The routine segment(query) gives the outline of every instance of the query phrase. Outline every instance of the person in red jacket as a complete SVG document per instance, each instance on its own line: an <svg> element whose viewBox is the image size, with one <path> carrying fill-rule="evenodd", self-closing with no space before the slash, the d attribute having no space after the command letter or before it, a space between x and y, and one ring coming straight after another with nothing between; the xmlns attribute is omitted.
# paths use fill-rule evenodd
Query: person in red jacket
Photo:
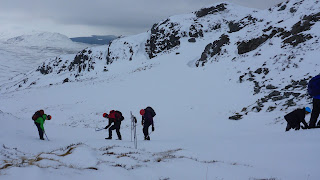
<svg viewBox="0 0 320 180"><path fill-rule="evenodd" d="M123 117L121 112L119 111L111 110L109 114L104 113L103 116L104 117L109 119L109 121L108 125L104 128L107 129L109 128L109 137L105 138L106 139L112 139L112 130L116 130L116 132L118 136L118 140L122 140L121 134L120 131L121 121L124 120L124 117ZM113 125L111 124L114 123Z"/></svg>

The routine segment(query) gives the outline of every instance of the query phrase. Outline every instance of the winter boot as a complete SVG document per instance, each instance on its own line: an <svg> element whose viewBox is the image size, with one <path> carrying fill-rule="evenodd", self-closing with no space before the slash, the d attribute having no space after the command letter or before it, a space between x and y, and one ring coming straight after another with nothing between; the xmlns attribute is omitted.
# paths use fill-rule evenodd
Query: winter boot
<svg viewBox="0 0 320 180"><path fill-rule="evenodd" d="M150 137L148 136L143 139L145 140L150 140Z"/></svg>
<svg viewBox="0 0 320 180"><path fill-rule="evenodd" d="M109 138L104 138L107 139L112 139L112 137L107 137Z"/></svg>

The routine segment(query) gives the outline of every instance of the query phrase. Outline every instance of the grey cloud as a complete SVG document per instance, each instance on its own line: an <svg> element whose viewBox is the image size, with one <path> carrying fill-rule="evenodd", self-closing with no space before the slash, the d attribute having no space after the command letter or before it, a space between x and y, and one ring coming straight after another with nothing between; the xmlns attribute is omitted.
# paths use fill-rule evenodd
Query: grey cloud
<svg viewBox="0 0 320 180"><path fill-rule="evenodd" d="M206 5L222 2L221 0L93 0L89 1L85 0L56 0L52 1L42 0L1 0L0 9L0 16L6 13L11 14L15 13L19 14L21 20L30 20L34 21L46 19L55 22L57 26L61 25L88 26L93 26L97 28L103 28L118 29L116 33L122 34L124 32L136 33L145 31L148 26L150 29L153 24L172 15L191 12L197 10ZM227 1L251 7L262 8L266 8L285 0L240 0L229 0ZM17 16L13 19L17 20Z"/></svg>

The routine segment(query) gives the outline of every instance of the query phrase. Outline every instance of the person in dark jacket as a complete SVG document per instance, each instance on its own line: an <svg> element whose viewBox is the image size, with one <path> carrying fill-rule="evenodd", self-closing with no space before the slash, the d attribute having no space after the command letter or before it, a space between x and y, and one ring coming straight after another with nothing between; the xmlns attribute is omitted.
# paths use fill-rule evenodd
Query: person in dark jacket
<svg viewBox="0 0 320 180"><path fill-rule="evenodd" d="M146 140L150 140L150 137L148 132L149 126L153 125L152 126L152 131L156 130L155 129L154 127L154 123L153 119L156 114L154 110L152 109L154 108L148 107L144 109L141 109L140 112L141 116L142 114L142 122L141 122L143 126L144 139Z"/></svg>
<svg viewBox="0 0 320 180"><path fill-rule="evenodd" d="M313 96L313 108L312 110L310 119L309 123L309 127L311 128L315 128L316 123L320 113L320 95L316 95L318 96ZM318 128L320 125L320 120L317 124Z"/></svg>
<svg viewBox="0 0 320 180"><path fill-rule="evenodd" d="M284 116L284 117L287 122L286 132L287 131L289 131L292 127L292 129L299 130L300 128L300 123L303 123L304 125L304 129L308 128L308 126L305 120L305 115L310 113L311 111L312 110L308 107L304 107L306 108L298 109L297 109Z"/></svg>
<svg viewBox="0 0 320 180"><path fill-rule="evenodd" d="M308 84L308 93L313 99L313 107L309 123L309 128L315 128L316 126L317 120L319 116L320 110L320 74L311 79ZM319 128L320 124L320 120L317 125Z"/></svg>
<svg viewBox="0 0 320 180"><path fill-rule="evenodd" d="M46 114L45 114L43 110L39 110L39 112L38 110L34 116L37 116L36 121L35 119L34 123L36 126L38 130L39 136L41 140L44 140L43 135L45 131L44 128L44 126L43 126L45 122L45 120L51 120L51 116Z"/></svg>
<svg viewBox="0 0 320 180"><path fill-rule="evenodd" d="M116 130L117 136L118 136L118 140L122 140L121 134L120 131L121 121L124 120L124 117L123 117L121 112L119 111L111 110L109 114L109 115L105 113L104 112L104 117L109 119L109 124L104 128L107 129L109 128L109 137L104 139L112 139L112 130ZM114 123L113 125L111 124Z"/></svg>

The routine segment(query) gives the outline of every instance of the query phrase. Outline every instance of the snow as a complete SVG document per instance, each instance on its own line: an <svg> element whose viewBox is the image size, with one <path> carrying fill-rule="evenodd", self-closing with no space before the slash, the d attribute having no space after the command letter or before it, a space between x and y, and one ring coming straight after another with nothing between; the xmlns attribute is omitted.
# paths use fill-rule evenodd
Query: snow
<svg viewBox="0 0 320 180"><path fill-rule="evenodd" d="M58 33L40 32L35 32L28 34L12 37L11 37L10 33L4 32L1 31L4 38L0 40L0 80L1 84L8 80L8 79L21 73L25 73L31 70L36 66L40 64L43 60L55 57L61 54L66 54L75 53L87 47L92 45L85 44L72 42L69 38L63 35ZM0 36L1 39L1 33Z"/></svg>
<svg viewBox="0 0 320 180"><path fill-rule="evenodd" d="M245 107L252 108L257 100L269 94L271 90L263 88L260 93L253 95L254 83L246 80L239 82L239 77L249 70L255 71L259 67L267 67L270 71L268 75L255 74L255 80L261 83L277 85L279 89L284 88L289 82L316 74L319 70L317 60L320 47L316 43L317 37L296 48L289 47L281 48L282 41L279 37L271 39L255 50L242 55L237 54L236 41L244 39L250 39L260 34L265 22L261 22L247 27L237 32L228 34L231 42L228 46L222 47L227 51L209 60L205 67L195 67L195 63L200 57L207 44L216 40L228 29L226 24L219 30L205 33L204 37L198 38L196 43L189 43L187 38L182 38L179 47L159 53L155 58L149 59L144 50L150 32L143 33L114 40L111 45L87 48L85 54L93 60L94 70L88 71L89 61L84 71L70 70L58 72L65 62L74 60L75 54L64 55L46 60L45 64L50 65L62 60L51 73L44 75L34 70L14 78L0 85L0 119L1 123L0 140L0 179L100 179L104 178L123 179L159 180L172 179L207 179L220 180L247 179L254 180L267 179L284 180L319 179L319 130L315 129L285 132L286 123L282 116L298 107L310 106L310 98L301 98L293 108L283 106L286 99L279 101L267 101L260 112L248 111L241 120L233 121L228 118ZM121 126L122 141L116 140L116 133L113 131L113 140L104 140L108 135L108 130L95 132L95 128L105 127L109 121L101 116L112 109L120 110L125 118ZM155 130L151 135L151 141L144 141L139 110L148 106L153 107L157 114L155 118ZM264 17L269 11L256 12L252 9L239 9L229 4L229 12L202 18L203 22L217 16L222 19L215 19L222 23L224 18L233 18L239 20L251 13L256 17ZM52 115L52 120L46 122L44 126L50 141L40 141L37 130L31 119L34 112L43 108L46 113ZM187 29L194 18L193 14L170 17L170 21L180 22L176 28ZM135 149L131 138L130 110L137 118L138 149ZM298 57L292 60L299 67L282 69L286 66L287 56L294 54ZM319 22L307 32L319 36ZM291 15L276 11L270 19ZM312 6L311 1L306 1L301 7L317 9ZM28 77L28 83L19 88L19 82ZM276 104L277 109L268 113L267 108ZM114 57L113 62L107 63L108 50L110 57ZM305 88L291 90L304 94ZM288 20L284 22L291 26L297 22ZM71 82L61 83L65 78L69 78ZM35 86L28 85L36 80ZM301 9L295 13L303 14ZM203 27L209 27L210 22ZM254 30L258 33L248 33ZM311 116L306 116L307 122Z"/></svg>

